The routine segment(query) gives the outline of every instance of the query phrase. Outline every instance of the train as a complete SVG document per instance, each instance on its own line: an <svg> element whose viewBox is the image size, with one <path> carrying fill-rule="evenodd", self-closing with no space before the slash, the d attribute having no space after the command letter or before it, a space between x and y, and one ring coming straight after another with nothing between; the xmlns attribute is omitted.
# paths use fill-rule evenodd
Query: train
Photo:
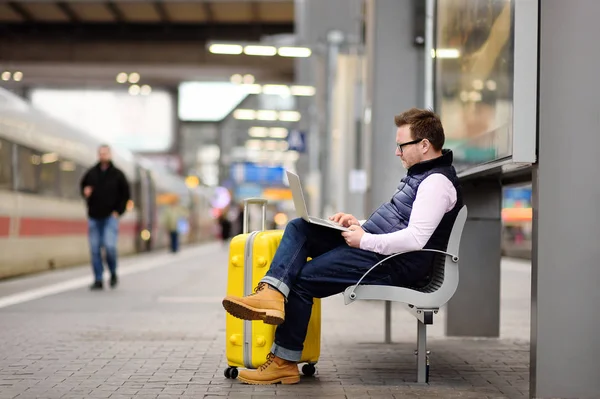
<svg viewBox="0 0 600 399"><path fill-rule="evenodd" d="M102 142L97 138L70 126L36 109L29 102L0 87L0 279L53 269L88 263L90 258L87 234L88 226L86 204L80 193L80 180L84 173L97 162L97 151ZM168 233L162 223L164 207L176 198L187 210L189 230L182 236L181 243L195 243L215 240L215 223L212 205L214 190L206 186L188 187L182 177L161 169L126 149L112 147L113 163L125 174L132 194L125 213L121 218L118 243L119 256L160 250L168 245Z"/></svg>

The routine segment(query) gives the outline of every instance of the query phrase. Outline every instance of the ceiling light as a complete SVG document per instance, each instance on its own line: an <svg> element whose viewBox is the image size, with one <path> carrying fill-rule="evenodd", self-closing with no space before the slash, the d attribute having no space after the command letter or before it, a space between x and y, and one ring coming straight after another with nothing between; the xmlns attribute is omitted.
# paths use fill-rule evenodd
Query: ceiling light
<svg viewBox="0 0 600 399"><path fill-rule="evenodd" d="M238 74L233 74L230 79L231 83L237 84L241 84L242 82L242 75Z"/></svg>
<svg viewBox="0 0 600 399"><path fill-rule="evenodd" d="M479 92L475 91L471 91L468 95L468 99L473 102L480 102L482 99L482 94Z"/></svg>
<svg viewBox="0 0 600 399"><path fill-rule="evenodd" d="M244 52L246 55L263 56L273 56L277 53L277 49L275 47L271 46L251 45L249 45L244 47Z"/></svg>
<svg viewBox="0 0 600 399"><path fill-rule="evenodd" d="M241 45L231 44L213 44L209 46L209 51L214 54L229 54L234 55L241 54L243 49Z"/></svg>
<svg viewBox="0 0 600 399"><path fill-rule="evenodd" d="M254 120L256 117L256 111L247 109L236 109L233 114L234 118L240 120Z"/></svg>
<svg viewBox="0 0 600 399"><path fill-rule="evenodd" d="M301 116L299 112L295 111L280 111L279 114L279 119L280 121L284 121L295 122L300 120Z"/></svg>
<svg viewBox="0 0 600 399"><path fill-rule="evenodd" d="M281 47L278 49L278 53L280 56L287 57L308 57L311 55L311 51L309 48L303 47Z"/></svg>
<svg viewBox="0 0 600 399"><path fill-rule="evenodd" d="M258 120L269 121L276 121L277 119L277 111L269 110L258 110L256 114Z"/></svg>
<svg viewBox="0 0 600 399"><path fill-rule="evenodd" d="M21 81L23 77L23 73L19 71L15 71L13 75L13 80L19 82L17 81Z"/></svg>
<svg viewBox="0 0 600 399"><path fill-rule="evenodd" d="M295 85L290 87L290 91L292 95L297 96L312 96L316 93L315 87L311 86L305 86Z"/></svg>
<svg viewBox="0 0 600 399"><path fill-rule="evenodd" d="M262 141L260 140L247 140L245 144L245 146L247 149L254 150L260 150L262 147Z"/></svg>
<svg viewBox="0 0 600 399"><path fill-rule="evenodd" d="M41 160L43 164L49 164L58 161L58 154L54 153L47 153L42 155Z"/></svg>
<svg viewBox="0 0 600 399"><path fill-rule="evenodd" d="M140 78L140 74L135 72L130 74L129 75L129 80L128 78L129 83L135 84L139 82Z"/></svg>
<svg viewBox="0 0 600 399"><path fill-rule="evenodd" d="M480 79L476 79L472 81L472 85L475 90L479 90L480 91L482 90L484 86L484 82Z"/></svg>
<svg viewBox="0 0 600 399"><path fill-rule="evenodd" d="M255 82L255 78L254 76L250 74L247 74L243 76L243 83L246 84L253 84Z"/></svg>
<svg viewBox="0 0 600 399"><path fill-rule="evenodd" d="M262 138L267 137L269 132L267 128L265 127L251 127L248 132L251 137Z"/></svg>
<svg viewBox="0 0 600 399"><path fill-rule="evenodd" d="M277 141L273 140L268 140L264 142L264 147L266 150L273 151L277 149L278 143Z"/></svg>
<svg viewBox="0 0 600 399"><path fill-rule="evenodd" d="M486 82L486 86L488 90L493 91L495 91L497 87L497 85L495 81L493 80L487 80Z"/></svg>
<svg viewBox="0 0 600 399"><path fill-rule="evenodd" d="M129 94L132 95L136 96L136 95L140 94L141 89L139 85L133 84L135 85L131 85L128 90Z"/></svg>
<svg viewBox="0 0 600 399"><path fill-rule="evenodd" d="M262 91L262 87L258 84L243 84L242 86L245 88L247 93L250 94L260 94Z"/></svg>
<svg viewBox="0 0 600 399"><path fill-rule="evenodd" d="M288 134L288 129L281 127L274 127L269 129L269 137L274 138L287 138Z"/></svg>
<svg viewBox="0 0 600 399"><path fill-rule="evenodd" d="M289 148L289 143L286 141L279 141L277 146L280 151L287 151Z"/></svg>
<svg viewBox="0 0 600 399"><path fill-rule="evenodd" d="M267 84L262 87L263 91L264 94L268 94L285 96L289 96L290 94L290 89L288 86L284 85L277 85Z"/></svg>
<svg viewBox="0 0 600 399"><path fill-rule="evenodd" d="M65 171L67 172L74 171L76 170L76 166L74 162L68 161L61 161L60 166L61 171Z"/></svg>
<svg viewBox="0 0 600 399"><path fill-rule="evenodd" d="M6 81L10 80L12 73L8 71L4 71L1 75L1 79L4 81Z"/></svg>
<svg viewBox="0 0 600 399"><path fill-rule="evenodd" d="M123 84L127 82L128 78L128 74L124 72L120 72L116 77L116 81L121 84Z"/></svg>
<svg viewBox="0 0 600 399"><path fill-rule="evenodd" d="M459 50L457 49L449 48L447 49L440 49L432 50L432 56L434 56L434 58L451 59L459 58L460 54ZM433 52L433 51L435 51L435 56Z"/></svg>
<svg viewBox="0 0 600 399"><path fill-rule="evenodd" d="M145 96L149 95L151 93L152 89L150 85L142 85L141 88L140 93Z"/></svg>

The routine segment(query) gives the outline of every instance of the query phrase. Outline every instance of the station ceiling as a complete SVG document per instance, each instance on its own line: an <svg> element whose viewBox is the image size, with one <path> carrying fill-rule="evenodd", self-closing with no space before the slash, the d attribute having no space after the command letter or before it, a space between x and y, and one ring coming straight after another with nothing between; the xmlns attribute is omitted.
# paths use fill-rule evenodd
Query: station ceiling
<svg viewBox="0 0 600 399"><path fill-rule="evenodd" d="M112 36L129 38L154 39L159 34L164 39L174 38L195 40L202 39L213 39L254 40L258 37L265 34L292 33L294 22L294 0L236 0L200 0L192 1L166 0L150 1L114 0L110 1L80 0L51 1L47 0L14 0L0 2L0 22L4 35L15 36L56 35L74 33L79 39L90 38L108 39Z"/></svg>
<svg viewBox="0 0 600 399"><path fill-rule="evenodd" d="M290 35L294 33L294 0L113 0L109 1L87 0L0 0L0 67L21 68L31 71L23 80L38 83L58 83L53 76L60 76L60 82L66 84L69 79L76 84L84 77L91 80L99 70L111 76L123 66L150 68L159 77L164 75L163 81L175 83L177 80L202 77L204 70L210 74L239 72L272 75L275 80L293 78L293 60L275 57L226 56L210 54L206 48L206 41L256 42L267 36ZM67 65L72 70L66 78L64 72Z"/></svg>

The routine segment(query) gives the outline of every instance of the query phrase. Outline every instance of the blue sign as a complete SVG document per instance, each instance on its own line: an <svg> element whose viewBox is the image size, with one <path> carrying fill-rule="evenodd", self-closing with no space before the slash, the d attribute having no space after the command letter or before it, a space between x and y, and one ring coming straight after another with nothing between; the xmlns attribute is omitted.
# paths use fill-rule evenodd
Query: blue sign
<svg viewBox="0 0 600 399"><path fill-rule="evenodd" d="M253 183L245 183L239 185L235 190L235 197L238 201L246 198L255 197L261 197L263 190L261 186L257 184Z"/></svg>
<svg viewBox="0 0 600 399"><path fill-rule="evenodd" d="M297 131L299 130L291 130L288 136L287 140L289 147L288 149L302 153L306 152L306 136L305 132Z"/></svg>
<svg viewBox="0 0 600 399"><path fill-rule="evenodd" d="M231 177L237 184L246 183L254 183L271 186L283 186L284 184L285 169L280 166L276 167L270 166L263 166L250 163L237 163L232 165L230 171Z"/></svg>

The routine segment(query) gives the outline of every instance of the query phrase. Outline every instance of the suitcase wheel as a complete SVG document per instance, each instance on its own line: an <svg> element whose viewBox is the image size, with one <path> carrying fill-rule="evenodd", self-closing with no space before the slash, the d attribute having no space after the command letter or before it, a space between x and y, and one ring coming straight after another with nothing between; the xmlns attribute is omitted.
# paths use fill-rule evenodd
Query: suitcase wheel
<svg viewBox="0 0 600 399"><path fill-rule="evenodd" d="M313 364L308 363L308 364L303 365L302 369L302 373L306 376L310 377L314 375L316 371L315 365Z"/></svg>
<svg viewBox="0 0 600 399"><path fill-rule="evenodd" d="M236 379L238 375L238 369L235 367L228 367L227 369L226 367L224 374L225 378L230 379Z"/></svg>

